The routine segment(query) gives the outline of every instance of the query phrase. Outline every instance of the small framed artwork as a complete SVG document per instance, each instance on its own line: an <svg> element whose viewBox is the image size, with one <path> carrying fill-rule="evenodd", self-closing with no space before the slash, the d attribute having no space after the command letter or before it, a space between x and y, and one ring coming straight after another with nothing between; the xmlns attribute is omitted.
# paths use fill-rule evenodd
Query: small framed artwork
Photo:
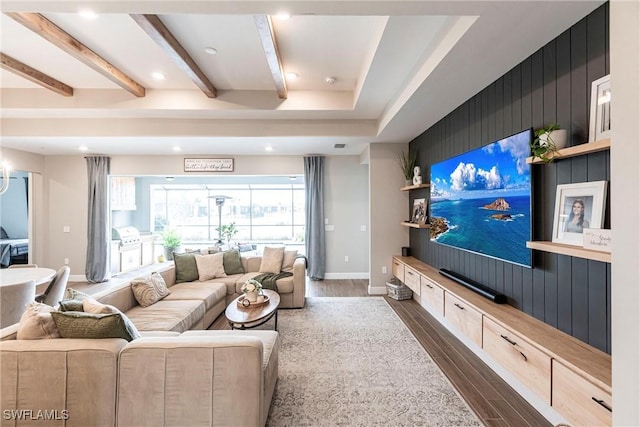
<svg viewBox="0 0 640 427"><path fill-rule="evenodd" d="M592 82L590 117L590 121L589 142L597 141L602 139L609 138L611 127L610 115L611 111L611 101L610 74Z"/></svg>
<svg viewBox="0 0 640 427"><path fill-rule="evenodd" d="M417 199L414 199L413 208L413 212L411 222L417 224L423 225L427 223L427 206L425 198L421 198Z"/></svg>
<svg viewBox="0 0 640 427"><path fill-rule="evenodd" d="M552 241L577 246L583 246L583 229L601 229L604 224L604 219L607 181L595 181L582 183L557 185Z"/></svg>

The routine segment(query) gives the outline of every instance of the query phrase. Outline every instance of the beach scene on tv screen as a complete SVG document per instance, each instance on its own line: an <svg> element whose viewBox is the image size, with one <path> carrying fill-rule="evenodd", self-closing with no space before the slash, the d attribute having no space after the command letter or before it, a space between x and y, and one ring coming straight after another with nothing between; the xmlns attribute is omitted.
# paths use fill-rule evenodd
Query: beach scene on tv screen
<svg viewBox="0 0 640 427"><path fill-rule="evenodd" d="M518 264L531 266L531 252L526 246L526 242L531 239L531 181L530 168L525 159L530 155L531 131L527 130L485 146L432 165L430 180L430 232L432 241Z"/></svg>

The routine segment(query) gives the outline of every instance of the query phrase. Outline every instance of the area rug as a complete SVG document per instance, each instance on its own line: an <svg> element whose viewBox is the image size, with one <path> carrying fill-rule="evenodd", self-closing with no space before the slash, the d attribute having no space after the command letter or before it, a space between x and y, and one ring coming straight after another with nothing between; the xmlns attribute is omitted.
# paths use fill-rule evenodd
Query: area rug
<svg viewBox="0 0 640 427"><path fill-rule="evenodd" d="M482 425L443 374L383 297L341 298L317 297L308 299L304 309L278 311L278 326L281 342L279 365L279 379L273 399L267 426L475 426Z"/></svg>

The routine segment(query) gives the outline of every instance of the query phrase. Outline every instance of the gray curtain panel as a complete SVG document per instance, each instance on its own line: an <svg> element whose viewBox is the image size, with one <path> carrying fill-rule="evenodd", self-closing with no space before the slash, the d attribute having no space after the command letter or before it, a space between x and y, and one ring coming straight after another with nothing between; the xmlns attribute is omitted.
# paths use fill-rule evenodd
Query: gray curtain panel
<svg viewBox="0 0 640 427"><path fill-rule="evenodd" d="M110 238L108 215L109 211L108 197L109 193L108 184L108 178L111 158L102 156L90 156L86 157L88 176L88 216L87 249L85 273L88 283L99 283L109 280L110 276L109 250Z"/></svg>
<svg viewBox="0 0 640 427"><path fill-rule="evenodd" d="M307 260L307 275L313 280L320 280L324 279L325 269L325 242L324 219L324 157L318 156L313 156L309 157L304 157L304 165L306 196L306 212L305 245Z"/></svg>

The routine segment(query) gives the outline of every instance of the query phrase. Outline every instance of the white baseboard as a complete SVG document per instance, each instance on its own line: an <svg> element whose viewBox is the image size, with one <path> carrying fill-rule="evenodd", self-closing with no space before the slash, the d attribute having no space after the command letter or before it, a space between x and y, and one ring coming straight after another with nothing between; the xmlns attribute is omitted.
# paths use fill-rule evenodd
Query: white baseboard
<svg viewBox="0 0 640 427"><path fill-rule="evenodd" d="M87 282L86 276L84 275L70 275L68 281L69 282Z"/></svg>
<svg viewBox="0 0 640 427"><path fill-rule="evenodd" d="M376 287L369 285L368 290L369 295L387 295L387 291L386 286L380 287L381 286Z"/></svg>
<svg viewBox="0 0 640 427"><path fill-rule="evenodd" d="M336 280L339 279L369 279L369 273L367 272L357 272L353 273L325 273L324 279Z"/></svg>

